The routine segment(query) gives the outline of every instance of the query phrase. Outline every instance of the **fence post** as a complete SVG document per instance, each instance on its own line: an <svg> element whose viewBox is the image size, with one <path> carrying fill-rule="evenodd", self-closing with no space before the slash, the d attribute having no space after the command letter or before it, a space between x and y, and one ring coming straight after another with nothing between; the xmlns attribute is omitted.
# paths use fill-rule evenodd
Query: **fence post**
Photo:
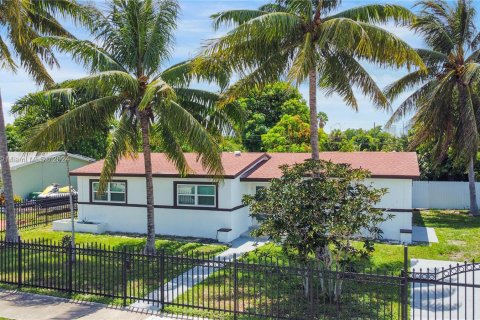
<svg viewBox="0 0 480 320"><path fill-rule="evenodd" d="M45 225L48 225L48 210L49 208L47 204L45 207L45 208L44 212L45 211L44 215L45 219L44 218L45 222L44 220ZM37 203L35 204L35 208L39 214L40 211L40 207L41 208L39 204Z"/></svg>
<svg viewBox="0 0 480 320"><path fill-rule="evenodd" d="M127 303L127 253L126 246L123 246L122 255L122 290L123 306L126 307Z"/></svg>
<svg viewBox="0 0 480 320"><path fill-rule="evenodd" d="M308 302L310 315L313 320L315 312L314 303L314 290L313 281L314 281L313 277L314 273L313 266L313 262L307 262L307 274L308 274L307 278Z"/></svg>
<svg viewBox="0 0 480 320"><path fill-rule="evenodd" d="M22 251L22 245L21 238L22 237L18 236L17 241L17 249L18 247L17 254L17 264L18 262L17 269L18 274L17 277L17 281L18 289L20 289L22 285L23 280L22 276L23 270Z"/></svg>
<svg viewBox="0 0 480 320"><path fill-rule="evenodd" d="M404 247L404 263L403 268L401 274L401 319L403 320L407 320L408 318L408 247L406 244Z"/></svg>
<svg viewBox="0 0 480 320"><path fill-rule="evenodd" d="M69 295L71 295L73 291L73 265L74 261L73 256L73 247L72 249L73 243L71 242L67 245L66 249L67 259L67 270L68 274L67 275L67 288Z"/></svg>
<svg viewBox="0 0 480 320"><path fill-rule="evenodd" d="M165 283L164 285L165 275L165 251L163 248L160 253L160 302L161 306L160 306L162 311L164 310L165 292L165 287L164 289Z"/></svg>
<svg viewBox="0 0 480 320"><path fill-rule="evenodd" d="M237 260L237 256L234 252L233 256L233 260L234 274L233 273L234 279L234 290L233 294L234 302L234 320L236 320L238 317L237 313L238 311L238 303L237 299L238 295L238 269Z"/></svg>

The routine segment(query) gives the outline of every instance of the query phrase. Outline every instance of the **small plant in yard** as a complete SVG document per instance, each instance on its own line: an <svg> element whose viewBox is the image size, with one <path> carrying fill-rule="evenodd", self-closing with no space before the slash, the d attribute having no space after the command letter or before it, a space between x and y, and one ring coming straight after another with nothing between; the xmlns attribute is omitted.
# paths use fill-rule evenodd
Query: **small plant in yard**
<svg viewBox="0 0 480 320"><path fill-rule="evenodd" d="M253 232L257 236L268 236L275 242L280 243L287 254L295 252L292 256L306 264L313 256L321 269L326 271L344 266L357 257L367 257L374 249L372 240L381 237L381 231L377 225L390 217L380 209L373 208L388 190L375 188L365 183L370 173L362 169L355 169L346 164L337 164L321 160L309 160L291 167L281 166L283 174L281 178L272 180L270 186L261 190L255 195L244 196L244 204L249 205L253 217L263 221L258 229ZM338 302L341 292L341 280L321 278L319 284L323 294ZM363 242L363 247L354 246L352 242L362 233L370 236L359 240ZM307 282L305 288L309 287Z"/></svg>

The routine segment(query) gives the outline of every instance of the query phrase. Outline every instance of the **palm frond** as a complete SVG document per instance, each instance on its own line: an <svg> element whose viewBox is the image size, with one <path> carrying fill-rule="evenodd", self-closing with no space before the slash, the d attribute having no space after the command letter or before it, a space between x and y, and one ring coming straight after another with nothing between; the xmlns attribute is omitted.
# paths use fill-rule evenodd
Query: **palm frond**
<svg viewBox="0 0 480 320"><path fill-rule="evenodd" d="M161 118L160 122L158 124L154 124L152 130L151 129L152 139L153 139L159 142L162 149L167 158L174 164L181 176L185 176L193 172L187 161L183 152L181 141L182 142L181 137L176 137L171 131L169 127L168 121L164 122L168 119Z"/></svg>
<svg viewBox="0 0 480 320"><path fill-rule="evenodd" d="M328 45L334 44L336 50L348 52L355 56L377 64L383 66L392 66L396 67L407 66L408 69L415 65L425 70L425 65L416 51L411 48L408 44L393 34L382 28L366 23L344 18L337 18L326 21L321 26L321 30L318 42L319 48L324 48Z"/></svg>
<svg viewBox="0 0 480 320"><path fill-rule="evenodd" d="M125 157L136 157L136 152L138 148L139 135L138 134L137 127L134 122L135 121L131 114L127 113L123 113L119 120L118 124L112 133L110 142L106 153L100 177L100 192L104 191L106 185L111 179L115 173L118 162Z"/></svg>
<svg viewBox="0 0 480 320"><path fill-rule="evenodd" d="M478 85L480 82L480 63L472 62L465 64L465 66L463 74L463 79L464 83L472 87Z"/></svg>
<svg viewBox="0 0 480 320"><path fill-rule="evenodd" d="M315 69L316 62L318 59L315 48L312 42L312 34L309 32L305 34L303 44L299 49L297 54L288 73L288 78L291 82L295 81L299 83L303 82L307 77L310 71Z"/></svg>
<svg viewBox="0 0 480 320"><path fill-rule="evenodd" d="M428 49L422 48L424 49L416 49L417 52L427 66L431 69L437 66L439 66L443 64L448 61L448 55L444 54L444 53Z"/></svg>
<svg viewBox="0 0 480 320"><path fill-rule="evenodd" d="M148 107L153 103L157 103L163 100L175 100L176 98L174 89L161 79L158 79L147 85L141 101L138 106L139 111L145 110Z"/></svg>
<svg viewBox="0 0 480 320"><path fill-rule="evenodd" d="M176 22L179 10L177 1L166 0L162 1L159 1L156 10L156 18L152 27L148 30L144 54L143 57L143 64L146 76L149 76L157 72L162 62L171 55L170 54L171 47L173 40L173 31L176 27Z"/></svg>
<svg viewBox="0 0 480 320"><path fill-rule="evenodd" d="M183 137L183 141L189 145L197 154L202 165L209 173L218 176L223 175L223 168L219 151L218 145L203 126L187 111L174 101L170 101L169 103L156 106L155 110L158 117L164 118L163 123L167 123L171 133L177 137Z"/></svg>
<svg viewBox="0 0 480 320"><path fill-rule="evenodd" d="M431 93L437 85L439 83L435 80L431 80L422 86L414 92L401 103L394 112L389 119L386 124L386 128L390 128L393 124L406 116L415 110L417 110L419 105L417 102L421 100L426 100L428 96L432 95ZM386 94L388 97L388 92Z"/></svg>
<svg viewBox="0 0 480 320"><path fill-rule="evenodd" d="M60 147L69 136L80 136L91 129L95 129L107 123L113 116L118 107L121 99L116 96L109 96L90 101L73 109L62 115L32 129L29 141L25 146L25 151L34 150L54 150Z"/></svg>
<svg viewBox="0 0 480 320"><path fill-rule="evenodd" d="M60 88L45 91L41 91L29 94L21 99L23 103L17 103L12 106L11 111L12 114L23 115L27 114L30 110L35 109L43 111L46 111L51 114L54 114L60 110L64 111L69 109L73 104L75 99L74 96L74 90L70 88Z"/></svg>
<svg viewBox="0 0 480 320"><path fill-rule="evenodd" d="M13 71L16 71L17 66L16 65L12 57L10 50L9 50L7 45L4 41L0 35L0 69L5 69Z"/></svg>
<svg viewBox="0 0 480 320"><path fill-rule="evenodd" d="M398 25L407 25L411 23L415 20L415 15L408 9L402 6L389 4L371 4L368 5L352 8L328 17L328 20L339 18L346 18L358 21L377 24L382 23L386 23L392 21Z"/></svg>
<svg viewBox="0 0 480 320"><path fill-rule="evenodd" d="M87 67L93 72L111 70L115 70L127 72L110 54L100 47L88 40L78 40L65 37L52 36L48 37L41 37L34 40L35 43L44 46L53 47L63 53L70 53L75 61L81 63Z"/></svg>
<svg viewBox="0 0 480 320"><path fill-rule="evenodd" d="M211 15L210 17L213 21L213 26L215 30L219 30L222 27L235 27L247 22L251 20L267 13L266 11L260 10L228 10Z"/></svg>
<svg viewBox="0 0 480 320"><path fill-rule="evenodd" d="M138 84L136 79L126 72L113 70L114 71L105 71L94 74L78 79L65 81L61 86L68 89L68 87L85 89L89 92L101 92L106 93L123 91L127 92L133 98L137 96L138 92Z"/></svg>
<svg viewBox="0 0 480 320"><path fill-rule="evenodd" d="M351 86L354 86L360 89L363 95L370 97L374 105L378 107L385 108L389 108L389 103L382 91L361 64L354 58L347 54L337 53L326 57L327 58L324 65L326 69L321 71L321 78L320 85L330 89L332 93L337 92L343 97L345 102L356 110L356 100L352 92ZM328 72L329 76L322 77Z"/></svg>
<svg viewBox="0 0 480 320"><path fill-rule="evenodd" d="M428 69L427 73L419 70L410 73L406 75L389 85L384 89L384 93L387 98L391 101L395 100L398 96L404 92L414 88L418 86L427 81L431 80L434 76L430 71L430 69Z"/></svg>

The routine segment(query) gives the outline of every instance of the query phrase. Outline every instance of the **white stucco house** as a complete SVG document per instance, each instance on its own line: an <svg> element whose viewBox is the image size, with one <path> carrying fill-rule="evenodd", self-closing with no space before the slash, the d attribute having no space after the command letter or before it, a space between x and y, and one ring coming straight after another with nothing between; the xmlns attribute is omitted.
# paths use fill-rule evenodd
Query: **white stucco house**
<svg viewBox="0 0 480 320"><path fill-rule="evenodd" d="M14 194L26 198L32 192L43 191L49 185L53 183L57 183L61 185L68 185L68 177L66 169L66 165L64 152L8 152L11 171ZM68 154L69 166L71 170L90 164L96 160L76 154ZM76 177L72 177L72 186L77 189L77 181Z"/></svg>
<svg viewBox="0 0 480 320"><path fill-rule="evenodd" d="M300 163L311 156L306 153L236 153L222 153L222 161L225 172L224 180L216 183L202 167L195 154L187 153L186 158L193 172L187 177L180 177L173 164L161 153L152 154L154 186L156 233L164 235L198 237L215 239L228 243L250 229L255 223L249 215L249 208L242 205L242 195L255 193L257 188L268 185L270 180L281 176L280 165ZM101 196L96 192L103 163L102 160L72 171L71 175L78 178L78 220L100 225L99 231L130 233L146 233L146 200L143 155L135 159L122 159L118 164L115 176L109 184L107 192ZM381 224L384 239L406 242L411 242L412 219L412 180L419 178L419 169L416 154L404 152L322 152L320 158L339 163L349 163L354 167L368 169L373 174L367 183L371 182L377 187L387 187L389 191L378 205L393 215L393 219Z"/></svg>

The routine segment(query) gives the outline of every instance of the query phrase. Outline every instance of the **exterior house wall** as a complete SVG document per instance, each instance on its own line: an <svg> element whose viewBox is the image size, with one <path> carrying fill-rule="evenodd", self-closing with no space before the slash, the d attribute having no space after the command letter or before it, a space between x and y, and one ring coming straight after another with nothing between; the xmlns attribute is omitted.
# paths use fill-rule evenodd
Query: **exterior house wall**
<svg viewBox="0 0 480 320"><path fill-rule="evenodd" d="M47 186L53 183L57 183L61 185L68 185L68 177L66 173L66 169L65 162L53 159L46 159L48 160L33 163L23 166L11 171L12 177L14 194L21 196L23 198L27 197L32 192L43 191ZM90 163L87 161L74 158L70 158L70 169L77 169ZM77 190L77 178L72 175L72 186Z"/></svg>
<svg viewBox="0 0 480 320"><path fill-rule="evenodd" d="M257 222L249 216L249 211L247 207L242 207L242 194L255 194L257 186L268 186L268 182L256 182L242 181L238 178L234 179L228 179L218 182L218 209L204 208L206 209L174 207L174 182L212 182L208 178L164 178L154 177L155 217L156 233L166 235L187 236L218 239L217 230L223 228L233 229L227 234L226 241L231 241L239 236ZM112 232L145 233L147 224L145 198L145 177L116 177L112 180L127 180L127 205L90 203L90 180L99 178L92 176L78 176L79 202L79 220L85 220L105 223L106 230ZM411 230L412 220L412 179L389 179L371 178L365 182L379 188L388 188L388 192L377 207L388 209L393 218L381 224L384 239L402 241L401 229Z"/></svg>
<svg viewBox="0 0 480 320"><path fill-rule="evenodd" d="M402 235L400 231L403 230L407 231L412 229L412 179L398 179L376 178L370 178L365 181L366 184L370 184L376 188L387 188L388 190L382 199L377 205L377 207L390 210L385 214L389 214L391 218L379 225L383 232L382 236L384 240L402 241ZM245 182L245 193L254 194L257 186L268 186L268 183L262 182ZM255 220L252 224L256 224Z"/></svg>
<svg viewBox="0 0 480 320"><path fill-rule="evenodd" d="M238 237L250 227L250 221L247 208L241 207L241 199L238 195L242 188L239 179L228 179L218 182L218 208L190 208L174 207L174 182L187 182L212 183L212 180L204 178L161 178L155 177L154 182L155 218L156 233L164 235L187 236L217 239L217 230L223 228L231 229L225 240L230 241ZM127 205L113 205L106 203L90 203L90 181L99 179L93 176L79 176L79 209L78 216L79 220L84 220L104 223L107 231L113 232L146 233L147 222L145 201L146 197L145 177L116 177L111 180L127 180Z"/></svg>

